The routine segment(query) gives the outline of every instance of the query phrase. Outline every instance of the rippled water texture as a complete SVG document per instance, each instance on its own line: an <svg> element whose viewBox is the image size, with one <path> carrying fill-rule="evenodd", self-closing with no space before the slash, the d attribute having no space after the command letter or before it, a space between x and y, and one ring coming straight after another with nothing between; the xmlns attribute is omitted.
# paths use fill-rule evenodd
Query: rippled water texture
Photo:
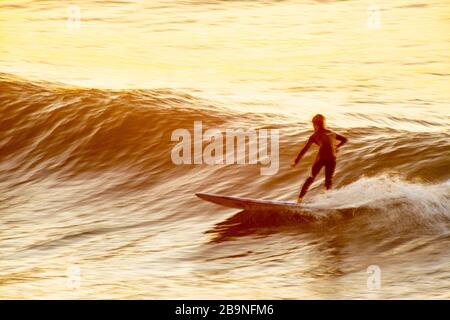
<svg viewBox="0 0 450 320"><path fill-rule="evenodd" d="M449 97L450 7L448 1L376 1L379 24L367 24L374 10L373 3L355 1L78 1L75 9L66 1L1 1L0 10L0 298L214 298L450 298L450 168ZM202 121L204 128L280 129L280 169L275 176L261 176L259 165L176 165L171 161L172 131L183 128L193 131L194 121ZM317 112L326 114L330 128L350 138L339 154L333 191L324 192L321 174L305 199L316 207L313 220L306 223L293 214L241 211L219 207L194 197L197 191L278 200L294 200L313 160L316 149L311 150L295 171L288 166L311 131L310 118ZM375 265L381 272L381 288L369 288L367 267ZM66 19L78 9L81 22Z"/></svg>

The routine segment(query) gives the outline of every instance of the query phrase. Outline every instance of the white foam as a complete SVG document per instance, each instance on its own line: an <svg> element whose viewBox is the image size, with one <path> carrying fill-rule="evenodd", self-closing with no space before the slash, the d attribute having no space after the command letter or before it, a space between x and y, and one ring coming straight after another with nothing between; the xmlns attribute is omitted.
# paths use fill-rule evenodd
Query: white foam
<svg viewBox="0 0 450 320"><path fill-rule="evenodd" d="M386 210L391 215L398 213L405 213L417 217L432 220L445 218L450 219L450 183L448 180L444 182L436 184L431 184L405 181L397 177L388 176L364 177L355 182L341 188L332 190L316 196L311 200L316 208L331 209L358 208L365 207L381 211Z"/></svg>

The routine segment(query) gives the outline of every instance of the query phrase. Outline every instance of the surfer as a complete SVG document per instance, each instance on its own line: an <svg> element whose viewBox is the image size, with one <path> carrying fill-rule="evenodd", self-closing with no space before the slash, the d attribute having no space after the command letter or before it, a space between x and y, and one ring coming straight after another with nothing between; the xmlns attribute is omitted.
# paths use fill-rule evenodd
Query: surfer
<svg viewBox="0 0 450 320"><path fill-rule="evenodd" d="M322 168L325 167L325 186L328 191L332 186L332 180L336 164L336 157L337 149L347 142L347 138L341 135L335 133L325 127L325 116L318 114L313 117L312 122L314 128L314 132L310 137L307 142L301 150L294 162L290 165L294 168L311 146L314 143L319 146L319 150L311 170L311 174L304 183L299 194L297 202L301 203L310 186ZM335 141L339 141L338 145Z"/></svg>

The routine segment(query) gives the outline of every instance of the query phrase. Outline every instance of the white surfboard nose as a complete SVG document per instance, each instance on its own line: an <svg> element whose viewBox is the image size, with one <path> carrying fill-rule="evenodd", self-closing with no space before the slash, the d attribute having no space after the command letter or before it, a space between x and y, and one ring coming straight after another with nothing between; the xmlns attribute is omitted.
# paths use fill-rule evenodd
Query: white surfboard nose
<svg viewBox="0 0 450 320"><path fill-rule="evenodd" d="M276 201L256 199L238 197L234 196L228 196L216 194L204 193L196 193L196 196L206 201L230 208L234 208L246 210L251 211L273 211L282 212L280 211L299 213L306 214L311 211L311 208L302 204L299 204L291 202Z"/></svg>

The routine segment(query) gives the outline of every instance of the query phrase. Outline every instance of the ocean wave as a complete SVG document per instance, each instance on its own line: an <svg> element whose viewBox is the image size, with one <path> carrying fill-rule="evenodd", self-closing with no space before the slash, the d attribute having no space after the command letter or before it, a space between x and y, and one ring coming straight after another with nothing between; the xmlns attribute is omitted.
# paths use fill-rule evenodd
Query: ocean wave
<svg viewBox="0 0 450 320"><path fill-rule="evenodd" d="M0 124L2 129L0 143L0 175L18 183L30 182L54 175L59 179L86 178L108 172L115 172L116 185L125 190L146 188L176 174L180 176L191 175L190 171L174 165L169 155L176 142L171 141L171 133L178 128L193 130L194 121L201 120L204 128L224 128L228 126L246 128L280 128L280 162L289 162L310 132L309 123L291 122L284 114L264 116L258 113L234 111L186 93L166 89L142 90L103 90L74 88L61 85L26 81L3 74L0 78ZM449 136L447 132L409 132L392 128L369 127L335 128L350 138L349 146L342 151L338 167L344 183L354 182L361 174L376 175L393 169L405 173L410 178L418 177L439 180L448 178L450 165L448 157L443 156L450 152ZM234 175L239 176L244 168L238 167ZM212 172L212 167L206 167L205 172Z"/></svg>

